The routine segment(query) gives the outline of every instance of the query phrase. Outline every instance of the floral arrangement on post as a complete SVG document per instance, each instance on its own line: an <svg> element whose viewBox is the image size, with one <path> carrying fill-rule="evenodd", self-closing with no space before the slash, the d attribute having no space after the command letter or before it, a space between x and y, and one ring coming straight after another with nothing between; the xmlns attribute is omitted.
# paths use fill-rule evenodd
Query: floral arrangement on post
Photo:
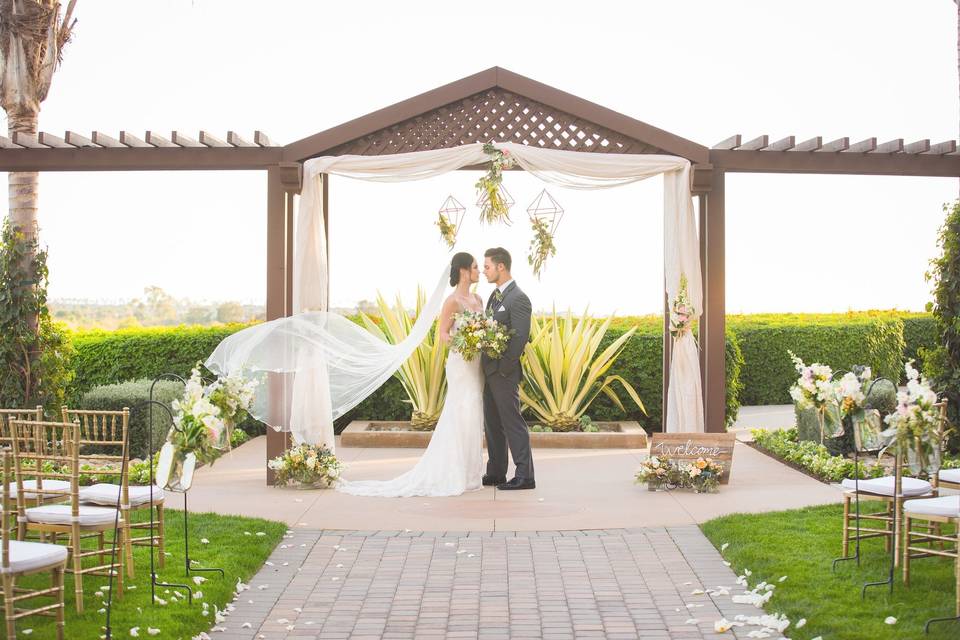
<svg viewBox="0 0 960 640"><path fill-rule="evenodd" d="M710 493L715 492L719 489L720 479L724 469L723 465L708 458L700 458L694 461L682 463L680 467L684 482L684 486L688 486L698 493Z"/></svg>
<svg viewBox="0 0 960 640"><path fill-rule="evenodd" d="M217 381L209 386L205 386L197 363L186 383L183 396L172 403L174 425L166 439L183 453L194 453L198 462L212 464L224 449L229 449L233 427L245 417L252 401L256 380L246 380L237 374Z"/></svg>
<svg viewBox="0 0 960 640"><path fill-rule="evenodd" d="M866 402L872 379L872 372L869 366L854 366L853 371L845 374L839 380L834 383L836 399L839 404L839 412L841 419L845 421L848 428L852 429L854 436L854 445L857 450L874 450L879 449L884 445L880 425L880 412L873 408L868 412L866 408Z"/></svg>
<svg viewBox="0 0 960 640"><path fill-rule="evenodd" d="M788 352L800 377L790 389L790 394L798 409L806 409L810 408L815 409L819 425L821 445L826 436L835 437L842 435L842 429L838 432L826 433L826 414L829 403L837 403L837 391L832 379L833 371L830 366L819 363L807 365L791 351Z"/></svg>
<svg viewBox="0 0 960 640"><path fill-rule="evenodd" d="M528 256L528 262L532 267L534 275L539 279L541 271L548 257L556 255L556 247L550 227L546 220L532 216L531 221L532 228L534 232L534 237L531 241L530 246L530 252Z"/></svg>
<svg viewBox="0 0 960 640"><path fill-rule="evenodd" d="M680 285L678 293L672 304L672 311L670 319L670 333L675 340L691 332L692 320L695 313L694 307L690 304L688 290L688 282L685 274L681 274L680 279Z"/></svg>
<svg viewBox="0 0 960 640"><path fill-rule="evenodd" d="M502 171L515 166L515 161L508 151L498 149L491 143L485 143L482 151L490 157L490 167L487 173L478 180L475 186L482 199L481 222L493 223L502 220L509 222L509 211L506 203L500 194L500 186L502 182Z"/></svg>
<svg viewBox="0 0 960 640"><path fill-rule="evenodd" d="M229 376L218 378L206 391L211 403L219 409L224 422L225 428L221 434L220 440L214 445L217 449L229 449L234 440L233 433L235 427L246 419L253 400L255 390L258 385L258 381L254 379L246 379L237 373Z"/></svg>
<svg viewBox="0 0 960 640"><path fill-rule="evenodd" d="M931 389L927 380L912 366L912 360L905 363L905 371L907 378L907 389L897 393L898 404L896 410L884 419L889 428L882 434L893 440L900 456L905 456L912 470L916 473L936 473L940 465L940 422L941 410L936 393Z"/></svg>
<svg viewBox="0 0 960 640"><path fill-rule="evenodd" d="M454 315L454 321L453 332L451 336L451 348L462 356L465 361L473 361L482 352L494 359L500 359L507 346L512 333L490 315L469 310Z"/></svg>
<svg viewBox="0 0 960 640"><path fill-rule="evenodd" d="M300 444L289 449L279 456L268 461L268 468L275 472L275 485L280 486L286 486L289 482L294 481L306 486L324 488L333 486L339 479L343 466L341 462L325 444L318 445Z"/></svg>

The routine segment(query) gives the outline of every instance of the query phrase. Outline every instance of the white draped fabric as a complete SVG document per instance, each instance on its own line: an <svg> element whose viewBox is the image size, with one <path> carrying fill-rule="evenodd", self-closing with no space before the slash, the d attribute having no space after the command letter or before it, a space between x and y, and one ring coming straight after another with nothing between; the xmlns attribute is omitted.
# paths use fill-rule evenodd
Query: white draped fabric
<svg viewBox="0 0 960 640"><path fill-rule="evenodd" d="M274 413L268 423L293 432L299 441L333 443L331 414L335 417L373 391L395 371L423 339L437 314L444 290L442 281L419 318L410 337L396 346L380 342L347 320L348 327L334 319L340 317L326 312L327 284L327 262L322 189L324 173L364 180L394 182L426 179L465 167L485 164L489 159L480 143L445 149L377 156L336 156L315 158L304 162L303 186L296 220L293 299L294 315L235 334L230 356L219 348L210 361L224 373L236 370L282 371L298 379L286 406L292 409ZM690 191L690 162L677 156L646 154L602 154L545 149L506 142L494 146L511 154L519 167L546 182L567 188L594 189L617 187L662 174L664 178L664 264L667 295L672 301L679 291L681 275L687 276L688 298L698 318L702 303L699 244ZM670 370L665 430L669 432L703 432L704 424L697 346L689 334L675 342ZM249 340L282 347L268 357L263 347L255 358L249 357ZM307 354L296 354L292 341L302 333L306 335ZM376 363L371 367L350 358L360 352ZM266 341L257 336L258 330L275 336ZM327 333L334 327L341 330L335 338ZM326 403L326 385L330 390L330 403ZM258 396L269 393L265 385ZM341 395L349 387L356 391Z"/></svg>

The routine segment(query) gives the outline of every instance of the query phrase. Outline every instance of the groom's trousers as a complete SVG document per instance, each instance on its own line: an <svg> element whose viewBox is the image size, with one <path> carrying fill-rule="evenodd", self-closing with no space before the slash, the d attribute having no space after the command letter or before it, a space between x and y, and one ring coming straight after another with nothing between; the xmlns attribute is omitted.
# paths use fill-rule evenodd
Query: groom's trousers
<svg viewBox="0 0 960 640"><path fill-rule="evenodd" d="M515 477L524 480L534 480L534 471L530 445L529 431L520 411L519 390L520 367L511 376L502 376L498 373L486 376L483 394L485 432L489 459L487 465L487 475L495 477L505 477L508 465L508 446L516 467Z"/></svg>

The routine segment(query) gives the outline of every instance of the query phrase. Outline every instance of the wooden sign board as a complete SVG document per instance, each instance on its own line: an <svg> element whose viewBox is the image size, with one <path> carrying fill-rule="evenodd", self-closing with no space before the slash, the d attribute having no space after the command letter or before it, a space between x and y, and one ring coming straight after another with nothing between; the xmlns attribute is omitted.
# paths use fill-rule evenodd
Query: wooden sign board
<svg viewBox="0 0 960 640"><path fill-rule="evenodd" d="M684 461L700 458L710 458L722 464L725 468L720 481L723 485L728 483L733 457L733 451L736 438L734 433L653 433L650 448L650 455L671 460Z"/></svg>

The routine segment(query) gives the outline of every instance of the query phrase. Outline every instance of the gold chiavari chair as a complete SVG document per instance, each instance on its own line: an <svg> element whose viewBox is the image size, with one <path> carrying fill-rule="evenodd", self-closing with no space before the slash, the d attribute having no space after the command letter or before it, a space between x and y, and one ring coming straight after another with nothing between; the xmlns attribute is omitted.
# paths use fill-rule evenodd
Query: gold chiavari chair
<svg viewBox="0 0 960 640"><path fill-rule="evenodd" d="M16 621L31 615L53 615L56 619L57 640L64 640L64 573L69 553L65 547L54 544L13 540L11 530L4 526L0 532L2 539L2 563L0 569L3 585L3 604L7 639L16 639ZM16 585L20 577L51 571L51 586L47 588L31 589ZM4 479L12 477L12 452L2 451ZM25 603L41 597L54 598L54 604L28 607ZM4 506L13 502L10 495L10 483L5 482L2 489Z"/></svg>
<svg viewBox="0 0 960 640"><path fill-rule="evenodd" d="M80 429L77 423L30 421L13 421L14 428L33 430L35 435L32 440L13 438L15 474L18 490L18 539L23 540L28 532L35 531L42 535L67 536L67 546L70 561L66 571L73 574L77 613L83 613L83 575L116 575L117 581L116 598L123 598L123 558L124 532L123 515L116 508L82 505L79 497L80 473ZM23 483L29 478L69 481L69 488L66 492L38 486L34 491L41 497L68 497L67 502L28 507L24 496ZM118 551L115 558L104 560L112 555L104 546L104 537L98 534L113 530ZM97 534L99 543L96 549L83 549L83 535ZM96 556L100 564L84 567L84 559Z"/></svg>
<svg viewBox="0 0 960 640"><path fill-rule="evenodd" d="M127 463L119 483L99 483L80 489L80 499L83 504L106 506L115 506L119 503L124 514L126 566L128 576L133 578L135 574L132 550L133 545L149 546L151 539L149 534L134 538L132 529L149 531L149 523L133 523L130 515L135 511L150 511L152 498L152 507L156 508L157 521L153 542L159 550L159 567L164 567L164 526L163 522L164 492L158 487L129 485L129 409L116 410L75 410L62 406L62 417L64 422L77 422L80 426L80 454L81 464L116 467L118 475L125 458Z"/></svg>
<svg viewBox="0 0 960 640"><path fill-rule="evenodd" d="M0 451L7 450L12 452L12 437L14 436L9 423L12 420L43 421L43 405L39 405L32 409L0 409ZM8 514L10 522L6 523L15 531L16 525L16 487L12 477L4 476L4 480L10 487L9 501L3 504L4 512ZM27 492L27 499L36 502L37 496L29 491L37 481L31 481L26 484ZM60 488L66 488L65 484Z"/></svg>
<svg viewBox="0 0 960 640"><path fill-rule="evenodd" d="M879 501L884 503L884 510L873 513L860 513L859 536L860 540L880 537L884 539L885 549L889 552L894 545L894 563L899 566L901 557L903 524L903 501L919 498L931 498L937 496L937 488L934 482L903 475L904 469L907 465L907 461L895 456L899 463L895 467L893 475L859 481L859 492L855 489L856 483L851 479L845 479L841 484L844 489L843 502L843 519L842 542L843 556L847 557L851 540L856 540L858 528L856 521L857 515L851 512L851 502L859 496L860 501ZM943 432L946 419L946 400L935 404L939 409L939 433ZM931 530L938 527L932 524Z"/></svg>

